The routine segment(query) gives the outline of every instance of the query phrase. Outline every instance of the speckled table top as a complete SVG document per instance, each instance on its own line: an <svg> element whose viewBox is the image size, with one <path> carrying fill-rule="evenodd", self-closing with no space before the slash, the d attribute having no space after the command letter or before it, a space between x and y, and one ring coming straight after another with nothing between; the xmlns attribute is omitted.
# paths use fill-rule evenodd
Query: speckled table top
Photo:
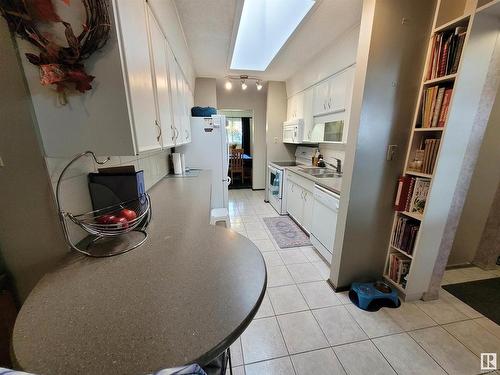
<svg viewBox="0 0 500 375"><path fill-rule="evenodd" d="M119 256L99 259L70 254L64 262L52 272L45 275L32 292L21 309L14 329L12 349L14 359L23 370L42 375L74 374L103 374L138 375L191 362L205 364L219 354L239 336L250 322L260 306L266 288L266 269L260 252L249 240L235 232L209 225L210 185L210 173L204 172L195 178L164 179L151 189L153 215L147 242L139 248Z"/></svg>

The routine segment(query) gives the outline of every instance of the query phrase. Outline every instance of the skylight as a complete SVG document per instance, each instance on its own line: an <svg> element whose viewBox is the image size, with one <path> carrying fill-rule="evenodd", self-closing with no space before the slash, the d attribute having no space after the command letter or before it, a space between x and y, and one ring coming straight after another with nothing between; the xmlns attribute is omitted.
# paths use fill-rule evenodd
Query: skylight
<svg viewBox="0 0 500 375"><path fill-rule="evenodd" d="M240 21L234 49L230 69L264 71L314 4L314 0L245 0Z"/></svg>

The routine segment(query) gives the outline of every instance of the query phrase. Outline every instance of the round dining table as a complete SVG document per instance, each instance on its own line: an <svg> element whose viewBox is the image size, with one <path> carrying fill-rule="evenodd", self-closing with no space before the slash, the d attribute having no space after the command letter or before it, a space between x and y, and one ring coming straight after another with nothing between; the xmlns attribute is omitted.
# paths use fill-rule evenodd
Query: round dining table
<svg viewBox="0 0 500 375"><path fill-rule="evenodd" d="M210 197L210 172L203 172L196 178L164 178L150 190L153 217L148 229L149 236L144 245L125 254L107 258L93 258L71 253L40 280L22 306L15 324L12 345L13 361L20 369L40 375L112 374L129 375L150 374L162 369L193 363L206 365L223 353L243 332L253 319L262 301L266 289L267 273L261 253L251 241L237 233L222 227L209 225Z"/></svg>

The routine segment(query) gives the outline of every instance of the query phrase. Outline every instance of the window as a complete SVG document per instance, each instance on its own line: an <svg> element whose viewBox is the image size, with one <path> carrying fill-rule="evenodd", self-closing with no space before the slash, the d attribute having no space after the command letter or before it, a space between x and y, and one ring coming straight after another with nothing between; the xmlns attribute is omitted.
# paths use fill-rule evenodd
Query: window
<svg viewBox="0 0 500 375"><path fill-rule="evenodd" d="M229 145L236 145L236 148L242 148L242 122L241 118L227 118L227 130Z"/></svg>

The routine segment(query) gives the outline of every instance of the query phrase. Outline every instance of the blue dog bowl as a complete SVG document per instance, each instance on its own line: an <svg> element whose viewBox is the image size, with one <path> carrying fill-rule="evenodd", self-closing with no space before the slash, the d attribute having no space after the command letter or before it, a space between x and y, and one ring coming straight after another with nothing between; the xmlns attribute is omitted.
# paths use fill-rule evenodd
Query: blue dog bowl
<svg viewBox="0 0 500 375"><path fill-rule="evenodd" d="M387 303L397 308L400 305L398 295L396 291L393 288L383 281L375 281L377 282L361 283L352 283L350 293L350 295L354 294L358 298L353 298L353 302L360 308L367 311L372 302L376 301L380 303Z"/></svg>

